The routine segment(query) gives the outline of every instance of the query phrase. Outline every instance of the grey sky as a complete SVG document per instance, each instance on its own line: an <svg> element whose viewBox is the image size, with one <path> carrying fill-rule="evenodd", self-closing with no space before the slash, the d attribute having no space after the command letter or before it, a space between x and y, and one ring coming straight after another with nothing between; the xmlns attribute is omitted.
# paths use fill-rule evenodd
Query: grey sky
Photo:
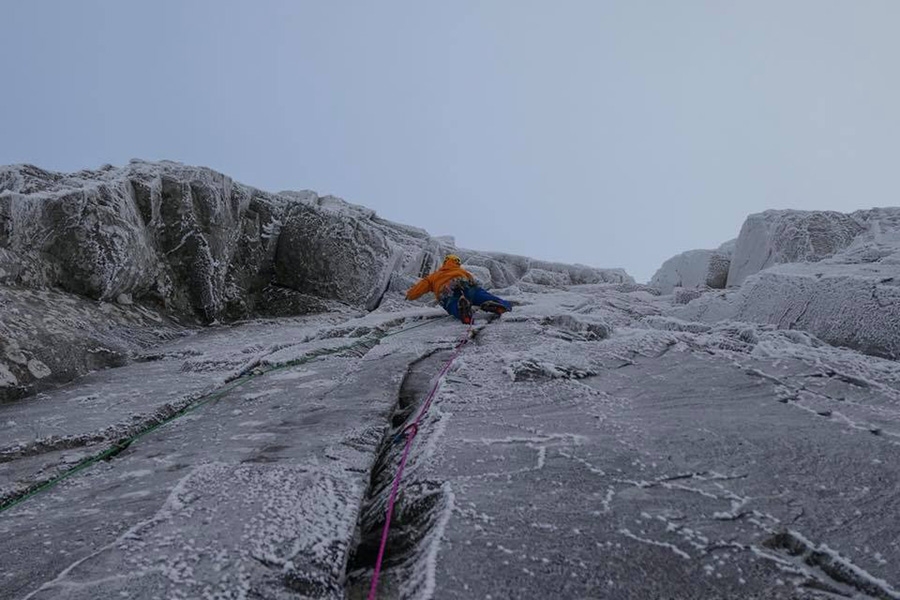
<svg viewBox="0 0 900 600"><path fill-rule="evenodd" d="M851 209L897 204L900 187L900 2L870 0L491 2L117 1L0 1L0 164L27 162L66 171L141 158L174 160L216 168L247 184L270 190L311 188L369 206L388 218L456 237L458 245L599 266L623 266L640 281L648 279L663 260L685 249L716 246L737 234L745 215L768 208Z"/></svg>

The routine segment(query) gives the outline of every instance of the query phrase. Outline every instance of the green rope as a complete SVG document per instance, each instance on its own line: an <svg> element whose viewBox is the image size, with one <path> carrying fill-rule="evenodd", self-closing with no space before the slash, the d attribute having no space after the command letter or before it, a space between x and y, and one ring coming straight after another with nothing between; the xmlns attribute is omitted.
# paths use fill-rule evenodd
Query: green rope
<svg viewBox="0 0 900 600"><path fill-rule="evenodd" d="M23 493L0 502L0 514L49 489L79 472L104 460L109 460L126 449L133 443L167 424L204 406L214 400L218 400L231 391L267 374L304 364L320 357L340 353L374 341L376 346L382 339L403 333L446 318L451 315L440 317L428 317L421 323L390 333L378 332L368 339L364 338L352 344L335 348L315 351L303 357L281 365L255 370L234 380L224 387L199 398L194 402L178 410L171 415L128 437L114 442L112 446L94 455L83 459L71 468L42 483L34 485Z"/></svg>
<svg viewBox="0 0 900 600"><path fill-rule="evenodd" d="M380 337L384 338L389 337L415 329L429 324L450 318L452 315L447 314L442 316L436 317L425 317L424 322L393 332L385 334Z"/></svg>

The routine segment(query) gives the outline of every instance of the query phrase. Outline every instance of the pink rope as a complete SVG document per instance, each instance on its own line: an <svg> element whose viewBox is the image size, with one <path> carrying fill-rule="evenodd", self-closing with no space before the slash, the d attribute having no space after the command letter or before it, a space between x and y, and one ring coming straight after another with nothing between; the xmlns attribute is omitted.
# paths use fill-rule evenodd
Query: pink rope
<svg viewBox="0 0 900 600"><path fill-rule="evenodd" d="M445 364L416 418L405 430L406 436L406 442L399 466L393 482L390 494L378 553L373 576L367 600L375 600L381 570L390 528L391 520L402 475L405 468L413 440L417 434L420 423L432 403L442 379L449 370L453 362L457 358L470 336L472 327L470 326L465 335L456 346L453 354Z"/></svg>

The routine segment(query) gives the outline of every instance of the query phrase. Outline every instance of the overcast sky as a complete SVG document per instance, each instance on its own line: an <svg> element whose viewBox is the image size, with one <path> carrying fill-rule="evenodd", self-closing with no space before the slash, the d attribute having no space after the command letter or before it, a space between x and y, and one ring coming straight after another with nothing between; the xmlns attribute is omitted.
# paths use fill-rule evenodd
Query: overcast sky
<svg viewBox="0 0 900 600"><path fill-rule="evenodd" d="M606 267L622 267L644 282L667 257L691 248L714 247L737 235L745 215L769 208L852 210L900 203L900 0L602 1L333 1L86 1L0 0L0 164L27 162L62 172L128 162L129 158L168 159L215 168L244 183L268 190L312 189L374 208L384 217L456 237L458 246Z"/></svg>

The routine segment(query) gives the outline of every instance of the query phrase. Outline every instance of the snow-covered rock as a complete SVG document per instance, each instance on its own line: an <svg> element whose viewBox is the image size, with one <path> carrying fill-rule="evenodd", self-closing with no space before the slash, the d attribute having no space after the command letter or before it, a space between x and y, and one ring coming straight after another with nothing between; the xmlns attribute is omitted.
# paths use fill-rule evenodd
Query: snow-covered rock
<svg viewBox="0 0 900 600"><path fill-rule="evenodd" d="M488 269L491 275L491 286L499 288L504 288L515 284L521 280L528 282L552 286L609 283L634 283L634 279L622 269L600 269L584 265L559 263L534 259L522 256L496 252L482 252L460 249L458 253L466 265L482 266Z"/></svg>
<svg viewBox="0 0 900 600"><path fill-rule="evenodd" d="M557 279L580 283L631 280L623 271L543 262L520 256L457 250L451 237L431 237L425 230L380 219L373 210L309 191L268 193L236 182L213 170L166 161L155 163L132 161L128 166L67 174L53 173L26 165L0 168L0 283L35 288L55 288L103 301L123 298L159 304L170 312L195 315L207 322L244 318L266 312L267 291L274 284L304 294L374 310L387 292L402 292L417 279L438 267L447 253L458 252L468 266L477 267L487 286L502 287L515 283L533 268L555 273Z"/></svg>
<svg viewBox="0 0 900 600"><path fill-rule="evenodd" d="M838 227L840 248L832 255L817 262L800 262L780 265L767 269L744 281L734 315L741 319L775 324L780 327L801 329L813 333L830 344L852 347L866 353L895 359L900 357L900 238L900 208L878 208L853 213L847 216L855 224ZM855 230L857 235L847 243L842 234Z"/></svg>
<svg viewBox="0 0 900 600"><path fill-rule="evenodd" d="M699 249L684 252L667 260L654 275L649 284L664 294L671 294L675 288L695 288L699 287L718 288L725 288L731 257L727 250L713 250Z"/></svg>
<svg viewBox="0 0 900 600"><path fill-rule="evenodd" d="M474 265L464 264L464 268L470 272L475 278L476 282L483 287L486 285L490 285L491 281L491 276L490 271L486 267Z"/></svg>
<svg viewBox="0 0 900 600"><path fill-rule="evenodd" d="M333 298L351 305L362 305L373 310L378 304L388 284L390 275L398 266L403 257L400 249L392 247L380 229L369 221L347 213L317 210L305 205L293 205L287 214L279 241L275 267L278 282L301 292Z"/></svg>
<svg viewBox="0 0 900 600"><path fill-rule="evenodd" d="M394 479L400 481L378 596L389 598L500 597L654 597L899 597L896 509L900 423L899 364L900 332L900 208L854 212L843 231L860 230L848 240L820 241L841 218L787 218L772 226L775 261L729 290L708 289L709 259L695 287L675 287L674 298L634 283L626 273L453 248L453 240L381 219L371 210L310 192L270 194L242 186L215 172L170 163L133 165L63 176L25 167L0 169L0 465L0 532L11 550L0 557L0 598L292 597L355 598L367 594ZM435 309L402 301L401 293L451 252L515 307L499 318L478 313L471 330ZM184 312L207 320L315 312L322 314L221 325L193 334L173 320ZM101 367L118 365L25 401L3 402Z"/></svg>
<svg viewBox="0 0 900 600"><path fill-rule="evenodd" d="M532 268L521 278L522 282L561 288L572 284L571 279L567 273L561 272L547 271L542 269Z"/></svg>
<svg viewBox="0 0 900 600"><path fill-rule="evenodd" d="M835 257L834 261L846 264L868 264L877 262L883 264L900 264L900 208L892 207L855 211L852 215L863 227L863 231L855 237L852 243Z"/></svg>
<svg viewBox="0 0 900 600"><path fill-rule="evenodd" d="M153 163L135 161L123 168L110 167L67 175L46 172L27 165L0 169L0 244L5 250L0 263L17 265L15 269L3 268L2 283L38 288L57 288L97 300L112 300L124 294L136 299L157 303L173 312L198 315L206 321L249 316L257 294L268 284L280 220L286 200L236 183L218 172L169 162Z"/></svg>
<svg viewBox="0 0 900 600"><path fill-rule="evenodd" d="M154 163L135 160L126 166L62 174L27 165L0 167L0 284L7 307L3 317L16 325L4 331L8 342L29 348L47 364L50 372L4 365L0 398L34 392L41 380L59 382L96 368L125 362L145 342L133 343L125 323L141 331L143 309L158 319L174 318L185 324L225 322L256 317L288 316L333 310L336 302L357 309L374 310L388 297L398 298L421 277L438 268L448 253L457 253L485 287L512 286L530 272L532 281L541 285L634 281L622 271L546 262L520 256L456 249L452 236L432 237L423 229L382 219L371 209L307 190L269 193L239 183L214 170L166 161ZM15 308L27 305L36 292L51 294L57 303L40 328L30 335ZM72 357L64 362L55 354L59 348L67 348ZM102 302L95 315L89 315L92 300ZM108 318L113 326L105 329L97 324Z"/></svg>
<svg viewBox="0 0 900 600"><path fill-rule="evenodd" d="M743 266L775 260L779 264L773 264L742 279L742 285L726 293L708 294L674 310L673 315L686 319L714 322L732 319L770 324L780 328L805 330L834 345L845 346L873 355L894 358L900 357L900 297L897 283L900 279L900 208L878 208L845 215L837 213L799 213L795 211L772 211L749 217L738 243L738 254L749 248L768 247L772 254L764 261L758 252L745 252Z"/></svg>
<svg viewBox="0 0 900 600"><path fill-rule="evenodd" d="M674 304L679 305L687 304L696 299L701 297L705 290L698 287L690 288L687 289L679 287L674 290L673 299Z"/></svg>
<svg viewBox="0 0 900 600"><path fill-rule="evenodd" d="M805 330L833 345L850 347L865 353L895 359L900 358L900 264L884 264L874 263L862 266L826 263L796 263L775 266L744 280L734 316L740 320L774 324L780 328Z"/></svg>
<svg viewBox="0 0 900 600"><path fill-rule="evenodd" d="M557 288L522 281L499 292L514 302L514 310L494 320L479 312L472 330L434 310L386 296L376 311L349 310L212 327L145 352L143 360L49 391L34 401L0 403L0 501L22 501L0 515L0 534L13 551L0 554L0 598L200 598L204 597L359 598L368 594L394 480L399 480L378 598L545 598L606 597L743 598L900 597L897 561L896 485L900 471L900 363L825 344L813 334L742 322L700 323L667 315L672 301L629 283L590 283ZM0 381L47 372L24 347L4 349ZM776 266L747 279L744 294L756 279L796 266L823 267L822 263ZM682 308L686 310L711 298L738 297L737 292L713 290ZM47 300L50 307L78 297L60 292ZM140 305L102 304L112 312L140 310ZM869 264L831 265L857 274ZM55 486L39 487L63 473L70 476ZM41 306L23 328L40 323ZM90 315L98 303L78 298Z"/></svg>
<svg viewBox="0 0 900 600"><path fill-rule="evenodd" d="M0 402L26 396L101 368L120 366L128 363L133 355L162 342L186 334L187 329L160 312L147 307L92 301L76 295L54 290L35 290L24 288L11 288L0 285Z"/></svg>
<svg viewBox="0 0 900 600"><path fill-rule="evenodd" d="M799 262L815 262L831 256L847 246L864 230L864 226L852 215L829 211L770 210L761 213L750 215L743 225L737 241L728 274L727 283L728 287L742 284L747 277L775 264Z"/></svg>

